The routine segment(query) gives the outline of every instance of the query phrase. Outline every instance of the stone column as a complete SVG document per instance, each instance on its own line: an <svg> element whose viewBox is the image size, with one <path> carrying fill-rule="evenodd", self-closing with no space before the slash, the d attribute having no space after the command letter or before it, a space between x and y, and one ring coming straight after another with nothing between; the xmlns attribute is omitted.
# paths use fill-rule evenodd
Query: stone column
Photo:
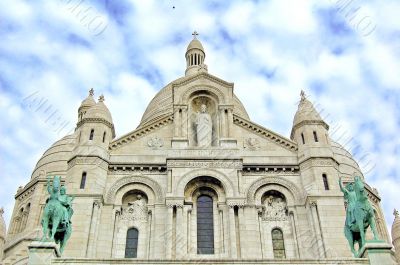
<svg viewBox="0 0 400 265"><path fill-rule="evenodd" d="M296 227L296 223L294 215L294 211L289 211L289 215L292 231L294 243L295 244L294 249L295 247L296 258L300 258L300 254L298 242L297 235Z"/></svg>
<svg viewBox="0 0 400 265"><path fill-rule="evenodd" d="M101 203L99 200L95 200L93 203L92 213L90 226L88 242L88 246L86 254L86 257L95 257L96 255L96 249L97 241L98 229L97 229L99 221Z"/></svg>
<svg viewBox="0 0 400 265"><path fill-rule="evenodd" d="M176 227L175 246L174 245L176 255L176 259L182 259L185 255L185 249L184 236L183 236L185 232L183 220L183 204L177 204L176 207Z"/></svg>
<svg viewBox="0 0 400 265"><path fill-rule="evenodd" d="M173 209L174 205L170 204L168 204L167 207L166 223L165 242L164 240L166 247L166 258L168 259L172 259L173 237Z"/></svg>
<svg viewBox="0 0 400 265"><path fill-rule="evenodd" d="M233 123L233 110L230 106L228 109L227 120L227 137L232 137L232 133L233 127L232 129Z"/></svg>
<svg viewBox="0 0 400 265"><path fill-rule="evenodd" d="M236 205L229 205L229 229L230 247L230 258L237 258L238 256L237 248L236 243L237 245L237 239L235 221L234 206Z"/></svg>
<svg viewBox="0 0 400 265"><path fill-rule="evenodd" d="M317 239L317 246L320 257L321 258L325 258L325 249L321 231L321 229L318 214L317 203L316 201L312 201L311 203L310 201L310 206L311 210L313 225Z"/></svg>
<svg viewBox="0 0 400 265"><path fill-rule="evenodd" d="M118 225L120 218L122 212L120 207L119 207L113 211L114 215L114 223L112 240L112 244L111 257L109 258L115 258L116 256L116 252L115 254L118 238L117 236L118 232Z"/></svg>
<svg viewBox="0 0 400 265"><path fill-rule="evenodd" d="M264 258L265 256L264 252L266 251L265 248L265 243L264 230L262 222L262 218L263 208L264 207L260 206L258 208L257 206L258 224L259 234L260 242L261 258Z"/></svg>
<svg viewBox="0 0 400 265"><path fill-rule="evenodd" d="M220 116L219 114L220 118L220 138L225 138L226 136L226 121L225 108L221 107L220 108Z"/></svg>
<svg viewBox="0 0 400 265"><path fill-rule="evenodd" d="M188 107L186 106L182 106L182 137L186 139L188 138Z"/></svg>
<svg viewBox="0 0 400 265"><path fill-rule="evenodd" d="M224 217L222 206L218 205L218 209L219 217L218 215L219 220L219 224L220 236L219 240L220 244L219 249L220 247L220 254L224 254L225 252L225 234Z"/></svg>
<svg viewBox="0 0 400 265"><path fill-rule="evenodd" d="M152 236L152 232L154 229L153 224L153 220L152 215L153 211L152 209L148 209L147 224L147 247L146 256L148 260L151 256L152 244L153 240Z"/></svg>
<svg viewBox="0 0 400 265"><path fill-rule="evenodd" d="M179 119L180 117L179 108L176 107L174 110L174 137L179 137L180 133L180 123Z"/></svg>

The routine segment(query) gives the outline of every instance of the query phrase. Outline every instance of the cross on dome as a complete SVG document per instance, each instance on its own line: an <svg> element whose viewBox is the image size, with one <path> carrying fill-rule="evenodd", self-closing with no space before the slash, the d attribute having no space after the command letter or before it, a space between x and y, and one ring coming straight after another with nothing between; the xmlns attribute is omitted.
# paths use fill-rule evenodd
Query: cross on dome
<svg viewBox="0 0 400 265"><path fill-rule="evenodd" d="M94 90L92 87L89 91L89 95L92 96L94 95Z"/></svg>
<svg viewBox="0 0 400 265"><path fill-rule="evenodd" d="M200 34L196 31L195 30L192 34L195 40L196 38L197 40L197 36Z"/></svg>
<svg viewBox="0 0 400 265"><path fill-rule="evenodd" d="M304 90L301 90L300 97L301 95L301 100L304 100L306 96Z"/></svg>

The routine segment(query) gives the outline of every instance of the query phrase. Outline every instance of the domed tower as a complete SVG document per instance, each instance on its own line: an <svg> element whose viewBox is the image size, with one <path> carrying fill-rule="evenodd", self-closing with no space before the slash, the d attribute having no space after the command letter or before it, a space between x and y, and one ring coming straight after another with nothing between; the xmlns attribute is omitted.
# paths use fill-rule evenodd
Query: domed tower
<svg viewBox="0 0 400 265"><path fill-rule="evenodd" d="M3 215L4 211L3 208L0 208L0 262L3 258L3 255L4 247L6 236L6 226Z"/></svg>
<svg viewBox="0 0 400 265"><path fill-rule="evenodd" d="M328 133L329 126L321 117L312 104L306 97L304 91L301 91L301 97L296 114L295 113L291 135L291 139L298 143L298 157L300 165L301 164L309 162L314 165L303 171L304 183L309 191L331 190L338 187L337 182L337 162L335 161Z"/></svg>
<svg viewBox="0 0 400 265"><path fill-rule="evenodd" d="M399 262L400 264L400 220L399 213L395 208L393 213L395 217L392 227L392 242L395 248L395 255L397 262Z"/></svg>
<svg viewBox="0 0 400 265"><path fill-rule="evenodd" d="M104 96L101 94L97 104L93 99L94 90L90 90L88 98L85 99L79 109L79 117L76 129L77 136L75 146L70 159L68 162L69 166L68 172L69 180L68 188L78 193L90 191L96 193L102 193L105 183L109 158L109 152L108 147L110 142L115 136L115 132L111 114L104 102ZM104 182L99 180L104 179Z"/></svg>
<svg viewBox="0 0 400 265"><path fill-rule="evenodd" d="M205 58L205 54L204 49L200 41L197 39L198 33L195 31L192 35L194 36L193 40L190 42L187 48L186 55L185 53L187 67L185 73L186 77L187 76L200 72L198 71L206 71L207 73L207 67L204 63Z"/></svg>

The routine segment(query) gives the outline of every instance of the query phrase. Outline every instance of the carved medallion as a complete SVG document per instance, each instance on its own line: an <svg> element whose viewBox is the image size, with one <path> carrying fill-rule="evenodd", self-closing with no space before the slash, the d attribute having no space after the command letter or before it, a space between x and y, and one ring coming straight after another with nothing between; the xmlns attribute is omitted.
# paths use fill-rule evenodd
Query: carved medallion
<svg viewBox="0 0 400 265"><path fill-rule="evenodd" d="M258 138L254 138L250 137L244 140L244 149L252 150L256 150L260 149L260 142Z"/></svg>
<svg viewBox="0 0 400 265"><path fill-rule="evenodd" d="M164 144L162 139L156 136L148 140L148 143L147 143L150 148L157 149L163 146Z"/></svg>

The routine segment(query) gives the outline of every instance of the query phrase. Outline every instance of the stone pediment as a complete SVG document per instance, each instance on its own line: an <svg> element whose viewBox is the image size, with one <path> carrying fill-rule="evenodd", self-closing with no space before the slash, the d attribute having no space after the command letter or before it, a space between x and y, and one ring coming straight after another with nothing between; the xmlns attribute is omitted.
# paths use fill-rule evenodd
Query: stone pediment
<svg viewBox="0 0 400 265"><path fill-rule="evenodd" d="M251 121L245 119L236 115L233 115L234 124L252 133L248 135L243 142L243 148L250 150L258 150L260 147L259 138L266 139L270 143L278 147L283 148L292 152L296 153L298 148L296 143L289 139L259 125ZM258 136L253 138L251 134Z"/></svg>
<svg viewBox="0 0 400 265"><path fill-rule="evenodd" d="M139 127L133 131L116 139L110 143L109 148L110 151L115 150L132 142L142 138L172 123L173 121L173 115L168 115L166 116L161 118L149 124L142 127ZM153 143L148 143L151 145L157 146L161 143L156 143L159 141L154 140Z"/></svg>

